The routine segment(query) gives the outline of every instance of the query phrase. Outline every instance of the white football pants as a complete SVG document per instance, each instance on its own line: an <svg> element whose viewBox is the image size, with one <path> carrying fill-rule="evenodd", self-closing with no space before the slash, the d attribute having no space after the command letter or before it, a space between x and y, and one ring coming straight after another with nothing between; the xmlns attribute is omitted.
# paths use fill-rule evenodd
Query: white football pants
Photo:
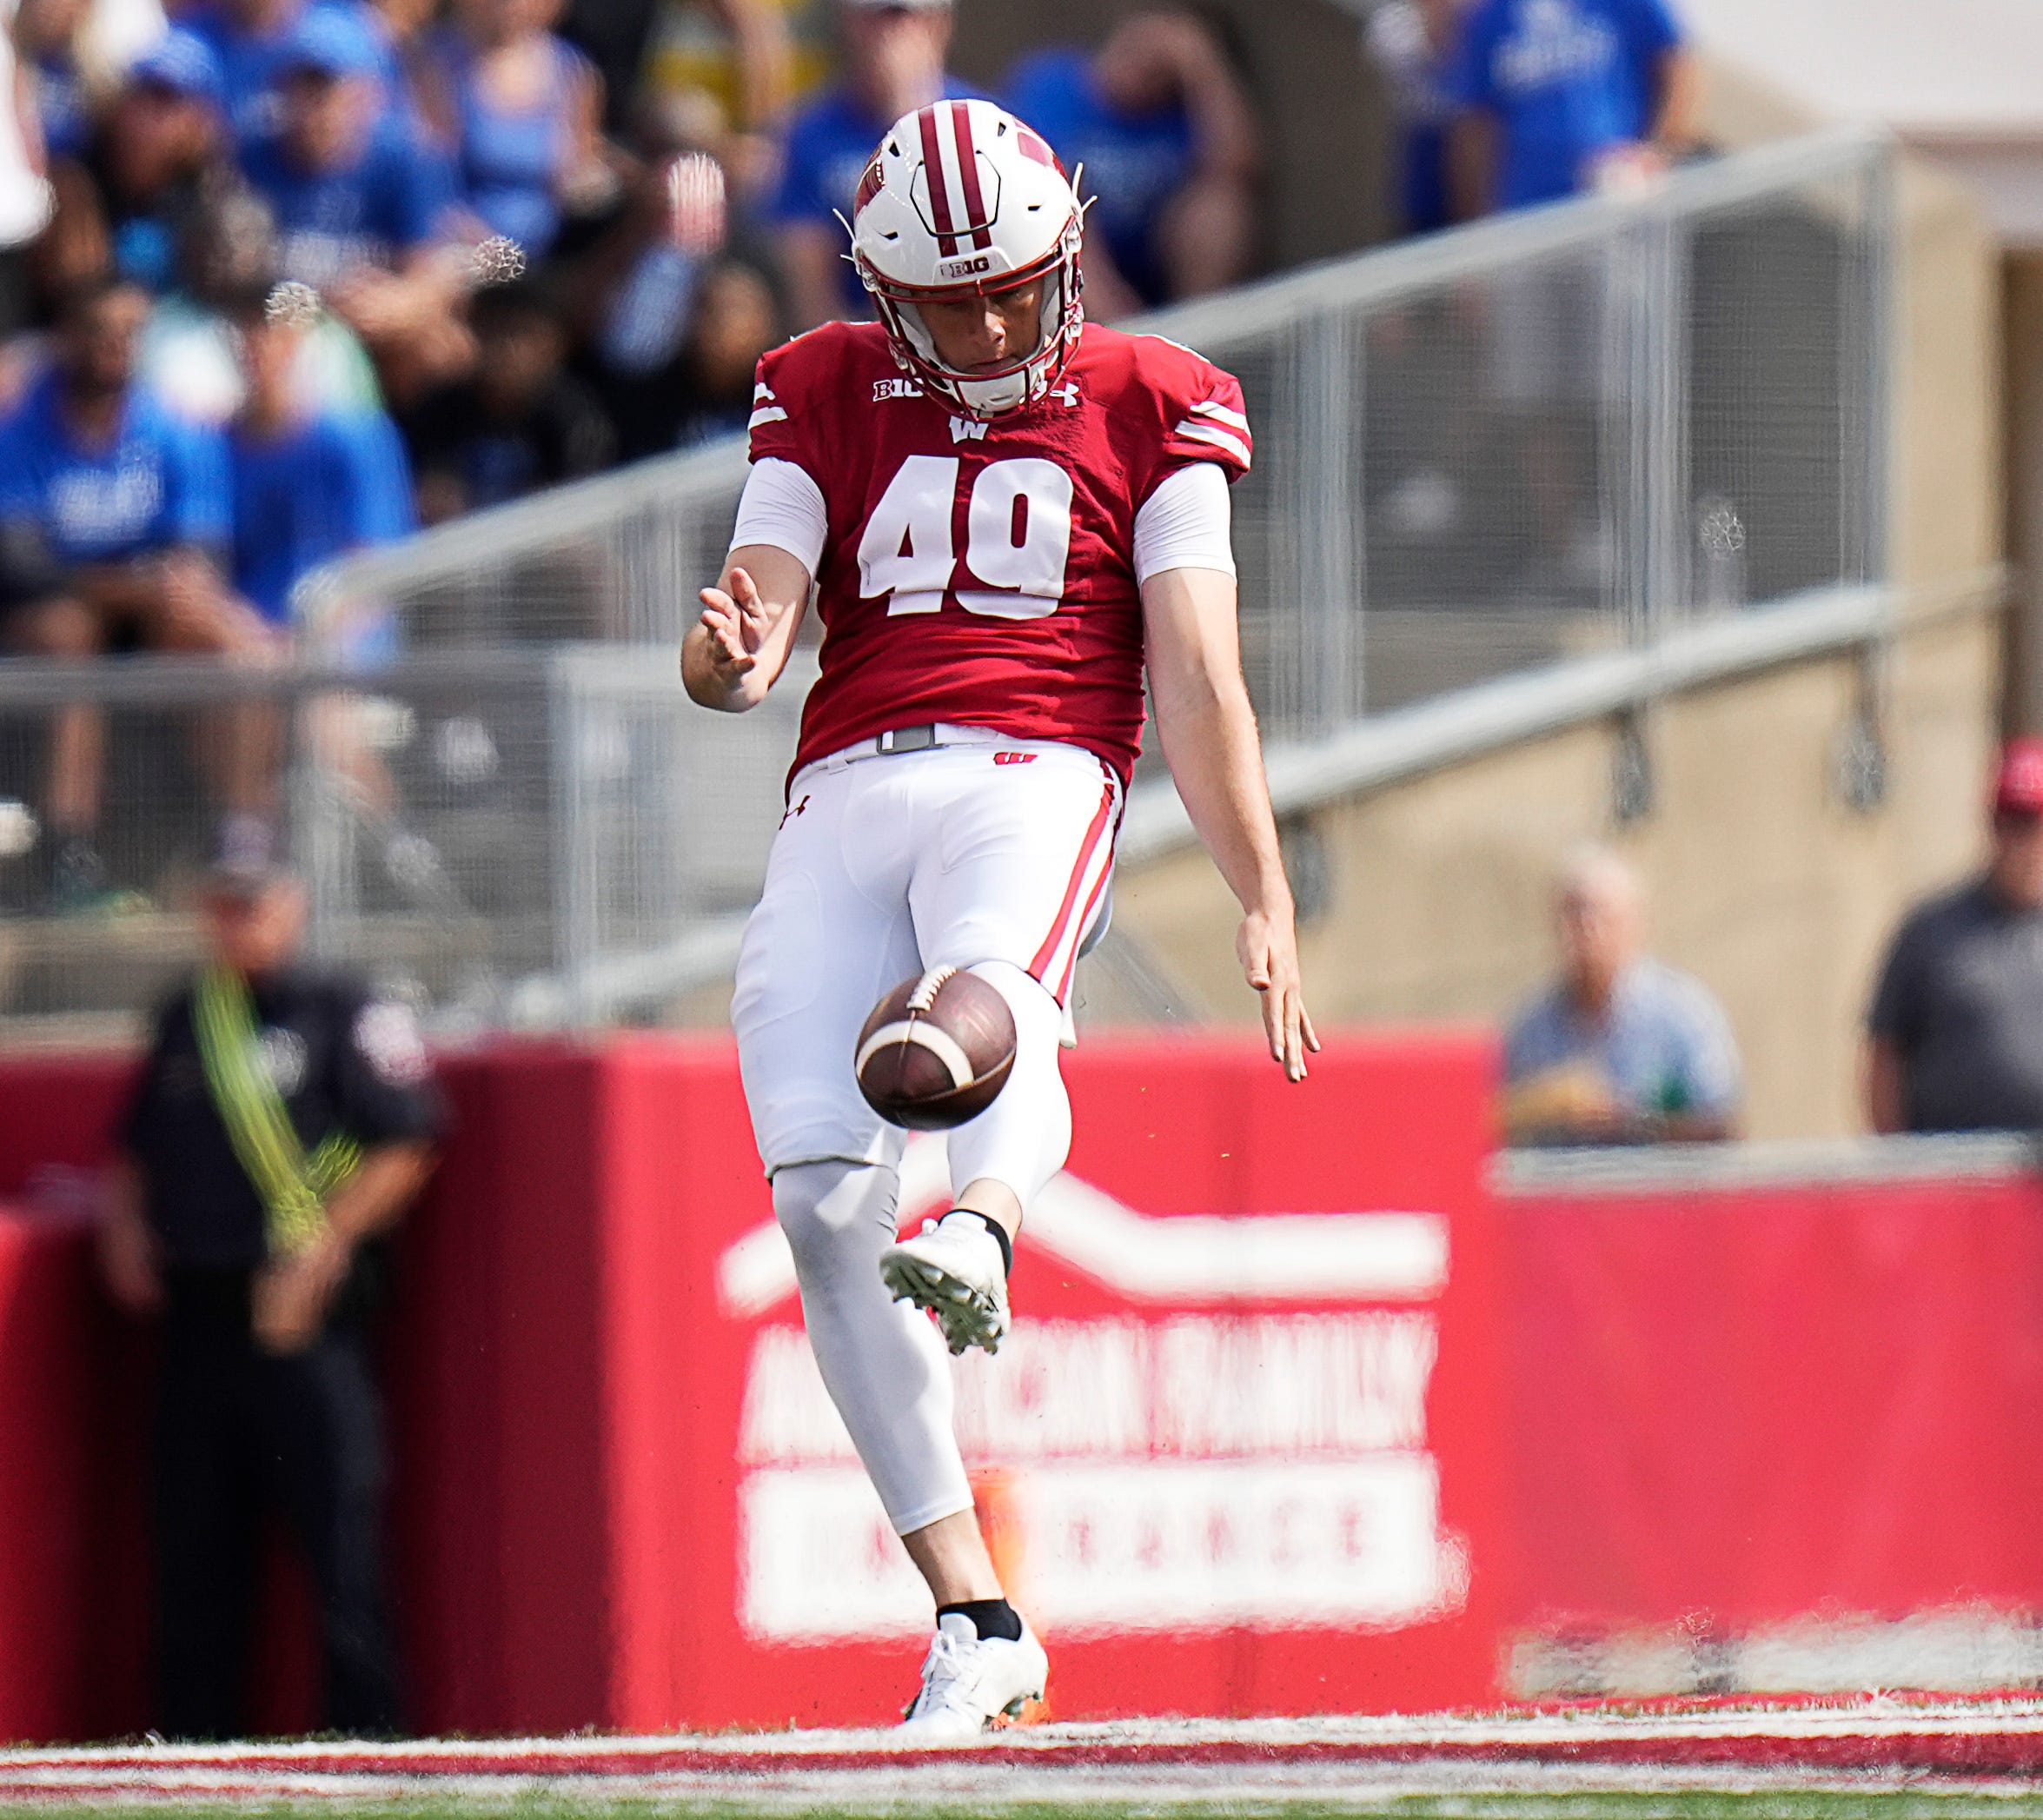
<svg viewBox="0 0 2043 1820"><path fill-rule="evenodd" d="M794 778L762 894L740 948L732 1016L756 1139L795 1259L809 1334L823 1378L896 1530L904 1534L970 1506L970 1493L951 1428L951 1388L944 1347L924 1315L891 1299L878 1274L878 1254L892 1240L904 1133L878 1119L858 1090L852 1066L858 1033L879 999L901 980L940 964L972 969L1003 993L1015 1016L1018 1052L1006 1086L987 1111L948 1134L953 1192L982 1177L1004 1183L1025 1208L1066 1159L1071 1121L1057 1059L1077 951L1105 900L1120 800L1118 781L1097 757L1074 747L946 727L946 744L916 753L821 761Z"/></svg>

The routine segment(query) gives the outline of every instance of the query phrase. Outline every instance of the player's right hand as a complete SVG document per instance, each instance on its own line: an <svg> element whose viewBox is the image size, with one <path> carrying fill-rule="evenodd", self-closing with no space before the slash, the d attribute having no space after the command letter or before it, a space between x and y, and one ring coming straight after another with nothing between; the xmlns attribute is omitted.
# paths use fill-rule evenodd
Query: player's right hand
<svg viewBox="0 0 2043 1820"><path fill-rule="evenodd" d="M707 634L707 656L713 674L726 688L737 689L759 662L759 653L771 628L771 619L750 574L740 567L729 572L730 592L713 587L700 590L703 608L700 622Z"/></svg>

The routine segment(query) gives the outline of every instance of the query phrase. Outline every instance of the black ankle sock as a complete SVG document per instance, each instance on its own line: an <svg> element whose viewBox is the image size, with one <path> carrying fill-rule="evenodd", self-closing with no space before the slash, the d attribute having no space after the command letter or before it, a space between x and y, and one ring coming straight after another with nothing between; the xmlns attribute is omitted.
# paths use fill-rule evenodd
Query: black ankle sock
<svg viewBox="0 0 2043 1820"><path fill-rule="evenodd" d="M1020 1617L1004 1597L959 1602L939 1606L937 1615L939 1620L948 1614L960 1614L971 1620L981 1641L992 1637L1017 1643L1023 1635Z"/></svg>
<svg viewBox="0 0 2043 1820"><path fill-rule="evenodd" d="M953 1209L952 1211L970 1213L979 1219L998 1244L1003 1255L1004 1274L1011 1275L1013 1260L1012 1245L1009 1236L1001 1224L989 1216L970 1209Z"/></svg>

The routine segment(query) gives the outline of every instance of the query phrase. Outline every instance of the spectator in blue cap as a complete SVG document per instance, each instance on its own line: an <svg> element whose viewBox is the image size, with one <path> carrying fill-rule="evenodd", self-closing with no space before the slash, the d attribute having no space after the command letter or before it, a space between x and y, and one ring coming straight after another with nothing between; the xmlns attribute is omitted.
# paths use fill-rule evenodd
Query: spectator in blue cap
<svg viewBox="0 0 2043 1820"><path fill-rule="evenodd" d="M211 0L211 3L196 10L188 23L208 41L221 63L229 118L235 139L243 151L280 130L284 110L282 86L286 62L298 29L313 10L345 12L362 23L377 46L377 70L388 81L396 79L395 56L353 0Z"/></svg>
<svg viewBox="0 0 2043 1820"><path fill-rule="evenodd" d="M182 248L207 197L236 181L226 153L222 119L223 88L218 63L203 40L187 30L174 28L132 64L103 128L83 158L60 160L51 173L62 231L94 234L103 240L113 270L156 296L174 283Z"/></svg>
<svg viewBox="0 0 2043 1820"><path fill-rule="evenodd" d="M245 151L242 168L275 214L284 276L315 288L368 344L388 382L403 389L459 367L469 356L470 344L454 316L465 269L451 243L454 203L448 167L406 117L387 105L377 37L355 13L322 5L304 14L281 57L282 112L277 136Z"/></svg>

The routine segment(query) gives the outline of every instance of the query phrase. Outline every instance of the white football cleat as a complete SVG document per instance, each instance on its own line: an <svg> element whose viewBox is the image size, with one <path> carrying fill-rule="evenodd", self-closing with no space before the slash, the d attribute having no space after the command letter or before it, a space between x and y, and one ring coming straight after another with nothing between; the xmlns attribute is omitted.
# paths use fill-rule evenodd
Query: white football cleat
<svg viewBox="0 0 2043 1820"><path fill-rule="evenodd" d="M918 1745L965 1744L977 1740L997 1715L1018 1716L1028 1701L1042 1699L1047 1679L1047 1654L1025 1620L1020 1639L980 1638L972 1620L959 1612L942 1616L922 1671L922 1685L896 1734L904 1743Z"/></svg>
<svg viewBox="0 0 2043 1820"><path fill-rule="evenodd" d="M952 1212L939 1220L926 1221L916 1235L883 1251L879 1267L883 1280L896 1300L905 1299L933 1312L951 1352L958 1355L973 1345L994 1353L1011 1325L1003 1250L980 1214Z"/></svg>

